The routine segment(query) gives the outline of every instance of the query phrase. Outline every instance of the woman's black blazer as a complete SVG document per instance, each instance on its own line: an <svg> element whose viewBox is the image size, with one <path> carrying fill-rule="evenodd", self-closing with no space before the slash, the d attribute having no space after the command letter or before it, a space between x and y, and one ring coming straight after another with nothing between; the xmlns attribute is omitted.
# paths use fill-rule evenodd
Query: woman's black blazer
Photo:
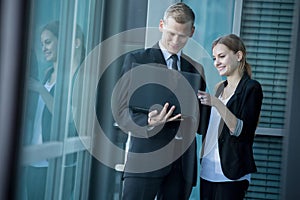
<svg viewBox="0 0 300 200"><path fill-rule="evenodd" d="M228 109L239 119L243 121L243 127L241 133L238 137L231 135L229 129L226 125L222 119L219 128L219 134L218 143L222 169L225 176L230 179L235 180L247 174L256 172L256 166L254 161L253 150L252 146L254 141L255 131L257 127L259 119L261 108L262 103L263 95L262 89L260 83L252 79L245 73L240 81L234 94L227 104ZM217 98L220 95L227 83L225 80L218 89L216 93Z"/></svg>

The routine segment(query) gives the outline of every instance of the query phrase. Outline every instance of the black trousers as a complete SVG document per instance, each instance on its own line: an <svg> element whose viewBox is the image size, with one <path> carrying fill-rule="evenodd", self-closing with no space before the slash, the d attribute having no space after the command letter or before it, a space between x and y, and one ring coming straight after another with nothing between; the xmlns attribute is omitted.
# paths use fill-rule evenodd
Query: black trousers
<svg viewBox="0 0 300 200"><path fill-rule="evenodd" d="M245 196L247 190L249 186L249 184L248 180L237 181L229 182L211 182L200 178L200 199L203 200L243 200Z"/></svg>
<svg viewBox="0 0 300 200"><path fill-rule="evenodd" d="M182 174L181 163L180 159L172 164L172 168L169 174L164 177L125 177L124 180L123 189L122 200L154 200L155 197L157 197L157 200L188 200L192 190L192 183L187 183L184 178Z"/></svg>

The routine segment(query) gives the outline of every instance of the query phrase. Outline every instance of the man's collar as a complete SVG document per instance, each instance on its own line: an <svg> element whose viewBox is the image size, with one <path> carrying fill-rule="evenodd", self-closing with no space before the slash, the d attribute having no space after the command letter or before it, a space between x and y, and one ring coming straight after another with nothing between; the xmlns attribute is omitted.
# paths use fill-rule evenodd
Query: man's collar
<svg viewBox="0 0 300 200"><path fill-rule="evenodd" d="M168 60L172 54L168 52L166 48L165 48L161 42L160 40L159 42L159 46L162 52L165 59L166 60ZM181 49L177 54L177 55L179 59L180 62L180 58L182 51Z"/></svg>

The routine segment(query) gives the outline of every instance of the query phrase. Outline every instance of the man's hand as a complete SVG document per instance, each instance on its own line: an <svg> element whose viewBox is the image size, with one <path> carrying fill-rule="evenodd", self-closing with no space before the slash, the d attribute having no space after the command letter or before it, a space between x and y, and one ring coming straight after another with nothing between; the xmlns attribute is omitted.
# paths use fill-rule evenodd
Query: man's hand
<svg viewBox="0 0 300 200"><path fill-rule="evenodd" d="M168 112L169 103L166 103L160 113L156 110L149 112L148 117L148 125L151 126L157 126L164 123L177 120L181 118L181 114L178 114L174 116L172 116L173 112L175 108L175 106L172 106Z"/></svg>

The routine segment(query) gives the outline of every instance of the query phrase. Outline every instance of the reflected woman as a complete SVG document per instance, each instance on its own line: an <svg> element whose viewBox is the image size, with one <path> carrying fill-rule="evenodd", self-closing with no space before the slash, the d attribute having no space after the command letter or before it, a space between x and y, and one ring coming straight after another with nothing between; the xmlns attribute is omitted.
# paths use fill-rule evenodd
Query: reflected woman
<svg viewBox="0 0 300 200"><path fill-rule="evenodd" d="M34 122L32 131L28 133L31 134L30 145L39 145L50 141L51 126L54 102L54 91L56 86L57 80L58 63L58 49L59 27L59 21L53 21L43 27L41 33L41 39L42 49L46 61L50 63L50 66L46 69L44 78L42 82L34 79L30 79L28 84L29 90L36 92L38 95L38 99L33 122ZM44 199L45 191L47 184L47 170L49 165L48 160L43 160L30 164L27 169L27 191L28 199L32 200L39 199ZM83 37L83 33L78 25L76 28L76 38L73 45L75 54L72 58L70 69L70 77L73 78L80 65L81 61L83 60L85 51ZM69 183L63 185L63 199L69 199L72 193L74 183L70 180L73 178L72 174L75 168L76 155L67 155L66 158L64 168L65 179L68 179ZM76 136L76 130L73 122L71 119L69 122L68 136Z"/></svg>
<svg viewBox="0 0 300 200"><path fill-rule="evenodd" d="M263 95L260 83L251 78L251 69L246 60L246 49L242 40L234 34L230 34L219 38L213 42L212 48L214 61L214 64L220 75L226 77L226 80L218 84L216 88L216 96L210 96L207 92L199 91L198 96L202 104L212 106L211 113L207 134L203 136L203 140L201 160L200 185L200 200L243 200L249 184L251 173L257 172L254 160L252 147L261 109Z"/></svg>

